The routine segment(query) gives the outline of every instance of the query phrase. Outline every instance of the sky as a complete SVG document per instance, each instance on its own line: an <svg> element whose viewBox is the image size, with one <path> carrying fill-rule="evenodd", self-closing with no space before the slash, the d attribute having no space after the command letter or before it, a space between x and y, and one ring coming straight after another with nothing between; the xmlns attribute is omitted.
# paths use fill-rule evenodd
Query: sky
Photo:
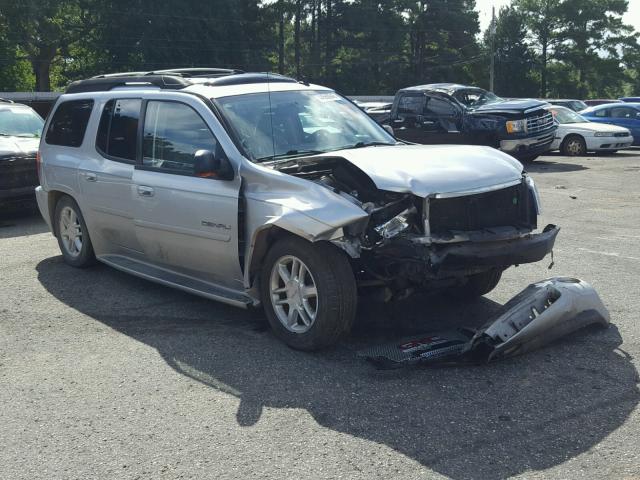
<svg viewBox="0 0 640 480"><path fill-rule="evenodd" d="M476 0L477 9L480 13L479 17L480 21L481 31L484 31L490 23L492 6L496 6L496 14L500 7L511 3L511 0ZM640 0L628 0L629 6L629 10L624 18L625 23L629 24L635 27L636 31L640 32Z"/></svg>

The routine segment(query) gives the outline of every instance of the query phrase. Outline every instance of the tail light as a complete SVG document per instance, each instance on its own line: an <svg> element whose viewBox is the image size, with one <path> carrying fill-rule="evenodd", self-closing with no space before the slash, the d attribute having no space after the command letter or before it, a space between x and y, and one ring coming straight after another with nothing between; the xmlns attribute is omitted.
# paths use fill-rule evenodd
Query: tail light
<svg viewBox="0 0 640 480"><path fill-rule="evenodd" d="M36 154L36 166L38 178L38 181L41 186L42 183L42 171L41 173L42 166L41 155L39 149Z"/></svg>

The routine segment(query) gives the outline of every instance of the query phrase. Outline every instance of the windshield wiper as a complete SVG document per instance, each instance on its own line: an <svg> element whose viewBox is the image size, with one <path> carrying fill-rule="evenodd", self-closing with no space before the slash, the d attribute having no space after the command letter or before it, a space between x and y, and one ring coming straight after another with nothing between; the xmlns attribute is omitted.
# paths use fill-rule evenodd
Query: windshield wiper
<svg viewBox="0 0 640 480"><path fill-rule="evenodd" d="M351 146L345 147L344 148L344 149L348 149L361 148L372 146L390 146L394 145L393 143L381 142L380 141L364 142L361 141Z"/></svg>
<svg viewBox="0 0 640 480"><path fill-rule="evenodd" d="M318 154L325 153L324 151L316 150L301 150L293 149L295 150L290 150L285 153L257 158L255 161L258 162L262 162L268 160L276 160L296 157L299 156L313 155Z"/></svg>

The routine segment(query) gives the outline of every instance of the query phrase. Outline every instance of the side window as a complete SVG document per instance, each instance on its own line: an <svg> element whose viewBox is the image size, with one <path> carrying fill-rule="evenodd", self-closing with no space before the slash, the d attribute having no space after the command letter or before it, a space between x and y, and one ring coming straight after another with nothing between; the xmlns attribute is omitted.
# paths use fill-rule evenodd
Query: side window
<svg viewBox="0 0 640 480"><path fill-rule="evenodd" d="M450 117L455 116L456 112L455 108L450 103L445 100L439 98L433 97L428 97L428 99L425 111L425 116L434 117Z"/></svg>
<svg viewBox="0 0 640 480"><path fill-rule="evenodd" d="M615 108L612 108L611 111L611 115L609 115L613 118L624 118L626 119L635 118L635 110L631 108L627 107L619 107Z"/></svg>
<svg viewBox="0 0 640 480"><path fill-rule="evenodd" d="M597 117L602 117L600 118L608 117L608 109L602 109L594 112L594 116Z"/></svg>
<svg viewBox="0 0 640 480"><path fill-rule="evenodd" d="M96 140L96 147L103 153L110 156L127 160L135 161L137 156L137 150L138 126L141 107L141 99L116 99L108 101L103 110L101 117Z"/></svg>
<svg viewBox="0 0 640 480"><path fill-rule="evenodd" d="M80 147L83 141L87 126L88 121L94 104L93 100L88 99L86 100L78 100L63 102L57 108L52 118L47 131L45 139L46 144L73 147Z"/></svg>
<svg viewBox="0 0 640 480"><path fill-rule="evenodd" d="M206 149L219 154L220 148L215 138L202 118L192 108L185 104L175 102L149 101L147 105L144 124L143 147L143 164L150 167L161 169L169 173L190 174L194 172L194 155L197 150Z"/></svg>
<svg viewBox="0 0 640 480"><path fill-rule="evenodd" d="M425 102L425 96L421 94L419 95L406 95L402 96L399 100L398 109L398 114L405 116L413 117L424 114L423 113Z"/></svg>

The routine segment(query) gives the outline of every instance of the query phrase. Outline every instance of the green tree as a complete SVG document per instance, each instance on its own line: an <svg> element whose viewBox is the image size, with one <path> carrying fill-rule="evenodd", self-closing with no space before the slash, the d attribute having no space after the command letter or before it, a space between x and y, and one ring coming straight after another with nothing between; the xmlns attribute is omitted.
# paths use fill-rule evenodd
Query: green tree
<svg viewBox="0 0 640 480"><path fill-rule="evenodd" d="M8 19L7 39L12 43L19 46L20 50L31 64L35 79L35 86L38 91L51 91L51 70L53 62L61 57L68 56L72 48L87 36L93 25L93 19L91 15L92 5L92 0L15 0L11 2L3 2L3 15Z"/></svg>
<svg viewBox="0 0 640 480"><path fill-rule="evenodd" d="M565 63L575 72L575 80L574 95L585 99L589 94L602 95L621 91L624 77L621 55L622 47L633 47L636 43L633 28L623 23L622 18L628 7L628 0L564 0L559 9L559 14L562 21L558 29L557 37L559 41L555 54L556 59Z"/></svg>
<svg viewBox="0 0 640 480"><path fill-rule="evenodd" d="M495 91L500 95L511 97L521 97L534 96L537 92L537 81L534 70L535 66L535 52L527 45L526 40L527 33L525 19L519 11L512 7L504 7L499 11L494 39L495 69ZM489 44L489 31L485 36L485 43Z"/></svg>
<svg viewBox="0 0 640 480"><path fill-rule="evenodd" d="M529 38L531 46L539 50L539 56L540 82L539 95L546 98L548 87L548 65L550 57L553 55L554 49L558 42L557 31L561 23L560 7L562 0L513 0L512 4L517 11L522 15L529 33Z"/></svg>

